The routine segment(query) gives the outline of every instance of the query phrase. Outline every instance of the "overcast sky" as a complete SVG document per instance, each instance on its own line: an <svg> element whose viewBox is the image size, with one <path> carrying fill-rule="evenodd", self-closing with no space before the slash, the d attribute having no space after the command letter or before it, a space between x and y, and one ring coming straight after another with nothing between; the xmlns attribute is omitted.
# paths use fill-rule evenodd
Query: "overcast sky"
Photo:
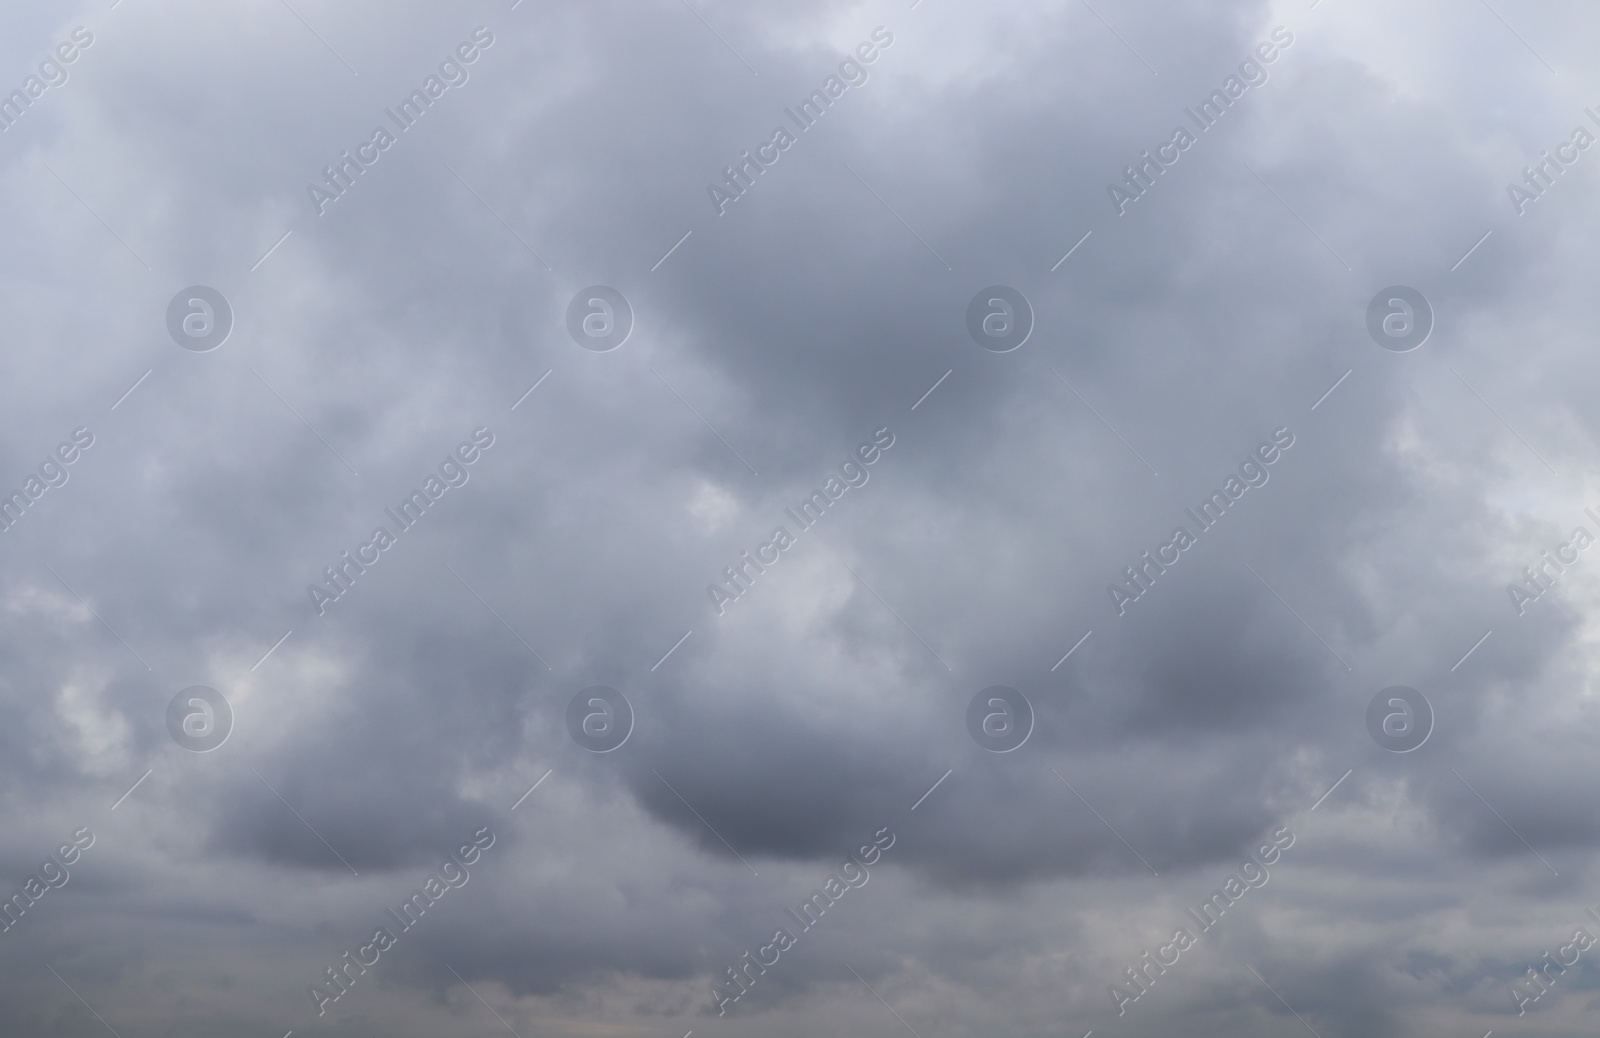
<svg viewBox="0 0 1600 1038"><path fill-rule="evenodd" d="M1600 762L1600 489L1595 224L1600 215L1600 11L1579 1L819 0L108 1L16 5L0 34L0 314L0 790L0 1031L48 1038L638 1036L940 1038L1591 1035L1600 1001Z"/></svg>

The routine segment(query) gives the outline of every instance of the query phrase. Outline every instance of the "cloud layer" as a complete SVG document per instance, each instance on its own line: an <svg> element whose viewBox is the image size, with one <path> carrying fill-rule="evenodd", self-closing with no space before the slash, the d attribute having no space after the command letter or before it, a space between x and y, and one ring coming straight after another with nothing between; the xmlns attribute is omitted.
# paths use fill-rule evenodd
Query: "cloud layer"
<svg viewBox="0 0 1600 1038"><path fill-rule="evenodd" d="M1600 20L1589 7L1160 2L648 3L118 4L20 13L0 46L5 214L0 490L0 757L7 812L0 1014L31 1036L719 1034L1265 1035L1306 1025L1325 1038L1505 1030L1588 1035L1600 979L1574 931L1600 934L1592 681L1600 589L1574 531L1600 536L1590 290L1600 157L1568 142L1600 129L1600 83L1587 71ZM407 927L388 915L484 830L496 842ZM791 915L882 831L895 843L808 928ZM979 693L1000 685L1027 697L1027 741L994 753L968 727L1019 723ZM1295 837L1257 886L1243 863L1285 829ZM1431 723L1379 698L1396 685L1426 697ZM1427 728L1410 752L1386 750L1367 720L1387 734ZM1232 903L1208 930L1189 914L1219 892ZM187 701L192 685L220 692L232 719ZM1379 341L1432 314L1425 342ZM1427 312L1388 304L1392 285L1419 292ZM219 723L228 737L206 753L188 746Z"/></svg>

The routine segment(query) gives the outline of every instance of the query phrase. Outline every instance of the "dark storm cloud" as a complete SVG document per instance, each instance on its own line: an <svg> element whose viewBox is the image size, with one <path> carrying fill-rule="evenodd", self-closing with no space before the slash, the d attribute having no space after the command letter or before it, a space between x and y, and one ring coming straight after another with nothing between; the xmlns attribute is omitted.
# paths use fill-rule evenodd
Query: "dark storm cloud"
<svg viewBox="0 0 1600 1038"><path fill-rule="evenodd" d="M1520 617L1504 590L1593 507L1585 281L1594 174L1579 162L1518 218L1504 186L1583 118L1583 13L1511 12L1204 4L730 5L690 1L611 10L583 4L193 7L130 4L18 27L3 52L16 82L74 24L96 33L71 75L6 132L8 350L0 488L19 486L60 439L88 424L96 445L6 533L0 762L13 819L0 855L16 883L80 824L98 835L84 862L9 933L6 1013L34 1034L89 1034L99 1014L121 1034L412 1033L647 1031L893 1032L946 1033L1261 1033L1297 1025L1285 1002L1325 1036L1509 1027L1510 984L1592 906L1587 619L1595 589L1581 563ZM1123 1017L1105 990L1280 826L1297 846ZM306 996L464 837L487 824L498 844L328 1010ZM883 825L896 846L719 1020L710 990ZM1256 85L1120 215L1107 191L1281 24L1294 35ZM1295 444L1120 615L1108 592L1280 428ZM1422 290L1438 319L1422 350L1380 350L1363 324L1374 291L1399 282ZM1405 755L1378 748L1365 723L1372 695L1396 683L1421 689L1437 715L1428 743ZM162 322L173 293L196 282L224 292L236 324L216 352L178 350ZM1037 715L1029 741L1009 754L980 749L965 725L973 694L995 684L1021 689ZM193 683L220 689L236 714L229 740L203 755L181 749L166 727L167 701ZM624 692L636 716L629 742L604 755L580 749L566 728L572 696L600 683ZM1000 283L1028 297L1036 327L1020 351L980 350L964 324L974 293ZM622 349L590 353L567 335L567 303L591 284L620 289L636 322ZM409 530L388 515L480 427L495 441ZM812 529L787 515L880 429L895 440ZM386 115L482 25L493 39L408 130ZM881 25L879 53L809 130L787 116ZM796 140L719 214L707 184L786 124ZM783 525L795 539L719 616L706 588ZM331 203L310 200L323 168L388 124L396 140ZM307 591L382 526L396 538L322 609ZM1531 1009L1562 1034L1594 976L1586 958Z"/></svg>

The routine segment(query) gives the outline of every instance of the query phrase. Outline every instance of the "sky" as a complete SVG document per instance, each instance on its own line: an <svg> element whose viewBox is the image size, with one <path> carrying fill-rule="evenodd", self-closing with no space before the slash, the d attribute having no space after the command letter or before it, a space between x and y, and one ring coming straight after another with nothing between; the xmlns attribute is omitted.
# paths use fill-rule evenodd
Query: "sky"
<svg viewBox="0 0 1600 1038"><path fill-rule="evenodd" d="M1592 234L1600 209L1600 11L1574 0L1209 0L629 0L55 2L8 9L0 39L0 304L0 895L0 1030L44 1038L774 1037L1366 1037L1591 1035L1600 1001L1600 763L1600 431Z"/></svg>

